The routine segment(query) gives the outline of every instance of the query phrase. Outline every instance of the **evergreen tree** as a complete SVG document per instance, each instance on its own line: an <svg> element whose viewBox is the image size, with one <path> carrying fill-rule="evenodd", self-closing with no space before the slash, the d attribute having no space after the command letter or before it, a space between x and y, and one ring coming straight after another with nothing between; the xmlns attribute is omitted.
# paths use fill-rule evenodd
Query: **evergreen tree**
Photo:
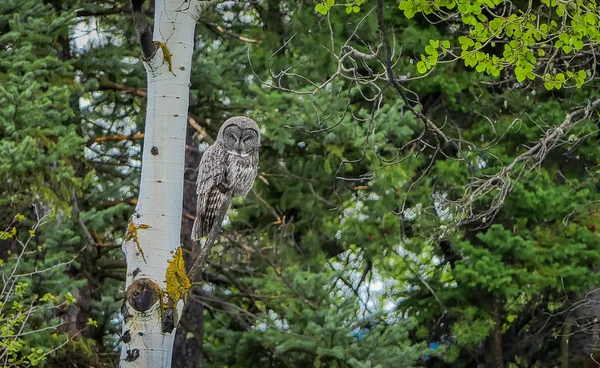
<svg viewBox="0 0 600 368"><path fill-rule="evenodd" d="M259 177L251 194L234 204L228 222L202 274L202 283L191 288L173 352L174 367L364 367L573 366L594 360L597 289L598 130L594 67L587 58L596 47L592 16L597 12L590 2L551 2L528 10L525 3L467 2L417 2L357 1L353 3L268 1L258 3L224 2L200 17L193 54L185 158L181 239L187 266L199 248L188 239L195 212L195 178L200 156L227 117L248 114L264 128ZM2 364L60 366L116 366L121 333L120 313L126 271L121 246L139 194L141 167L147 98L145 74L128 1L14 2L0 3L0 173L1 273L10 274L24 248L12 292L3 294L0 328ZM543 14L558 23L545 34L529 17ZM504 55L505 45L526 40L522 48L511 47L513 60ZM503 31L489 39L492 20ZM554 49L554 69L542 72ZM456 18L433 18L442 12L458 12ZM382 41L383 28L390 44L389 53ZM541 64L530 67L530 51ZM400 87L390 82L389 65ZM146 9L147 20L153 19L155 8ZM38 228L38 215L49 213ZM580 70L590 70L580 84ZM565 23L556 21L562 8ZM488 182L490 191L476 191Z"/></svg>

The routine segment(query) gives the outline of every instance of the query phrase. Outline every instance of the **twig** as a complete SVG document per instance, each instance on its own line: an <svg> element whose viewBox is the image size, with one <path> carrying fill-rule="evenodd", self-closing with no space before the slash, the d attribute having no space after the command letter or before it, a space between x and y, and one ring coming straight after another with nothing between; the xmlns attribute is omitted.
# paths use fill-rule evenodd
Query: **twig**
<svg viewBox="0 0 600 368"><path fill-rule="evenodd" d="M501 208L504 200L513 187L518 178L514 179L510 176L518 164L522 163L521 170L517 173L520 176L529 163L531 170L539 166L553 148L557 146L560 138L573 128L590 116L594 109L600 105L600 99L591 102L586 106L578 109L568 114L560 125L547 131L544 137L536 144L525 152L516 157L512 162L503 168L496 174L490 177L469 194L459 201L459 205L467 216L463 219L459 221L459 224L467 224L495 216ZM487 210L476 214L472 214L472 206L475 201L494 190L498 191Z"/></svg>
<svg viewBox="0 0 600 368"><path fill-rule="evenodd" d="M90 140L87 144L89 146L94 143L110 141L132 140L136 140L145 138L143 133L138 133L136 134L126 135L122 135L102 136L96 137Z"/></svg>
<svg viewBox="0 0 600 368"><path fill-rule="evenodd" d="M450 142L451 140L428 118L421 112L416 110L409 101L405 93L403 88L399 82L394 76L394 73L392 67L392 52L384 21L384 7L383 0L377 0L377 9L376 11L378 28L382 42L386 52L384 65L386 70L388 81L393 85L404 101L407 108L417 117L424 122L424 124L444 139L445 142Z"/></svg>
<svg viewBox="0 0 600 368"><path fill-rule="evenodd" d="M80 215L80 210L75 192L73 190L72 194L73 202L73 213L77 220L82 230L90 245L95 246L97 246L97 244L88 228L83 220Z"/></svg>
<svg viewBox="0 0 600 368"><path fill-rule="evenodd" d="M262 40L248 38L232 32L222 27L217 24L206 21L207 20L200 19L199 22L203 24L208 28L212 30L215 30L222 34L232 37L244 42L251 43L262 44Z"/></svg>

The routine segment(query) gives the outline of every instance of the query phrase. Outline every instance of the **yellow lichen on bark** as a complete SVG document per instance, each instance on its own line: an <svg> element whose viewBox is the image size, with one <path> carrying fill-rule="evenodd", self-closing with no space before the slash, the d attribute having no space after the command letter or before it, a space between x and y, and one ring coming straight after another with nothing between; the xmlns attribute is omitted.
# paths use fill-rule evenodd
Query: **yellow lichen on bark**
<svg viewBox="0 0 600 368"><path fill-rule="evenodd" d="M163 43L159 41L154 41L154 45L155 44L160 47L163 53L163 55L164 59L167 64L169 72L173 73L173 75L175 75L173 72L172 65L172 58L173 54L171 53L167 47L166 43Z"/></svg>
<svg viewBox="0 0 600 368"><path fill-rule="evenodd" d="M176 251L172 260L169 261L169 265L166 274L166 289L165 291L171 301L175 304L180 299L186 297L191 285L186 273L183 256L182 248L180 246Z"/></svg>
<svg viewBox="0 0 600 368"><path fill-rule="evenodd" d="M141 229L147 229L151 227L149 225L141 224L137 226L130 220L128 224L127 231L125 235L125 240L127 241L133 239L134 242L141 255L143 260L144 260L144 263L147 263L138 237L138 230Z"/></svg>

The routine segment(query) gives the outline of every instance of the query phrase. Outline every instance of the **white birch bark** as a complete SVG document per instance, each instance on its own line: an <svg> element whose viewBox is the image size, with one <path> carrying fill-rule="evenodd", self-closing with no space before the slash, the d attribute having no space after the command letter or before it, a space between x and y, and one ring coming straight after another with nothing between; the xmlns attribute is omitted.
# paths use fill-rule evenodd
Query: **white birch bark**
<svg viewBox="0 0 600 368"><path fill-rule="evenodd" d="M134 214L131 220L123 247L127 262L126 294L122 312L124 318L120 367L170 367L175 330L183 309L183 296L167 292L167 285L181 289L179 277L166 277L170 263L181 261L179 255L183 189L185 141L189 96L189 85L195 26L202 10L213 2L192 0L155 0L155 8L153 40L160 42L155 53L144 62L146 68L148 85L146 121L139 200Z"/></svg>

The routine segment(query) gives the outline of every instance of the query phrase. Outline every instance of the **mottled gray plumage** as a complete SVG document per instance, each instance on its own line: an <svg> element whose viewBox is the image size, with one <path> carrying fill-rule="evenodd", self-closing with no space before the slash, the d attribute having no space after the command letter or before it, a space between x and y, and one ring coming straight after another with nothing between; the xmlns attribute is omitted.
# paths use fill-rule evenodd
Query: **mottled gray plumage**
<svg viewBox="0 0 600 368"><path fill-rule="evenodd" d="M260 140L260 133L258 125L251 119L244 117L232 117L224 122L220 129L215 143L205 151L200 162L197 183L197 212L191 235L192 240L198 240L202 237L208 236L214 224L220 224L229 208L233 196L245 196L251 189L258 172L258 167Z"/></svg>

